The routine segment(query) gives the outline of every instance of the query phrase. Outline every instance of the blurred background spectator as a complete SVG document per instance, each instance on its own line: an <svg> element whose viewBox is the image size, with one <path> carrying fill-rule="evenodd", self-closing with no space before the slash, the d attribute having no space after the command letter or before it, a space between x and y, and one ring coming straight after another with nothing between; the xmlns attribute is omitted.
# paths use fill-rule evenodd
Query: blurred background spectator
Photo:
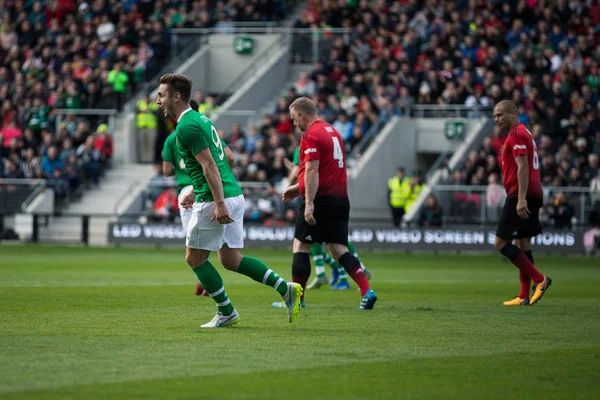
<svg viewBox="0 0 600 400"><path fill-rule="evenodd" d="M113 143L106 120L98 117L83 117L76 112L63 118L63 123L56 127L56 109L120 109L133 93L154 77L169 61L171 41L170 29L177 27L209 28L228 21L274 21L282 19L288 9L286 0L236 1L197 0L182 2L170 0L137 0L131 1L109 0L33 0L29 1L0 1L0 177L45 177L62 192L57 198L66 200L79 197L81 184L89 181L97 185L112 155ZM144 136L150 143L150 161L159 162L161 156L154 151L165 137L158 122L152 125L150 115L154 110L151 105L144 110L146 121L143 128L152 128L153 135ZM64 191L63 179L70 182ZM41 174L35 172L39 165ZM70 153L76 152L75 160Z"/></svg>
<svg viewBox="0 0 600 400"><path fill-rule="evenodd" d="M439 204L438 200L436 196L431 193L427 198L426 203L421 212L419 219L419 226L424 227L441 227L443 222L443 211Z"/></svg>

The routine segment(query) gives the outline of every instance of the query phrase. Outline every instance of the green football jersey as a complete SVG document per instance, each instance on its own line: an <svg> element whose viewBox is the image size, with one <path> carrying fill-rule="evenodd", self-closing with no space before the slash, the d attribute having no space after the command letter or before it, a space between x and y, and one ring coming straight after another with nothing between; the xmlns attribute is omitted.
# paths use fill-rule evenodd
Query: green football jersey
<svg viewBox="0 0 600 400"><path fill-rule="evenodd" d="M227 162L223 144L214 125L210 119L200 113L194 111L190 108L181 115L176 127L176 146L182 157L192 182L197 202L210 202L214 201L212 193L203 171L201 164L196 160L195 155L204 149L209 148L220 174L225 198L230 198L243 194L241 189Z"/></svg>
<svg viewBox="0 0 600 400"><path fill-rule="evenodd" d="M175 131L169 135L166 140L163 149L163 160L169 162L173 165L174 172L177 184L177 193L180 194L181 190L187 186L192 185L192 182L188 172L185 167L185 163L176 146L176 131ZM223 147L227 147L227 145L221 138L221 143Z"/></svg>
<svg viewBox="0 0 600 400"><path fill-rule="evenodd" d="M192 181L185 167L186 165L181 155L176 147L176 132L172 132L166 139L163 149L163 160L172 163L177 184L177 192L179 196L182 189L187 186L192 185Z"/></svg>
<svg viewBox="0 0 600 400"><path fill-rule="evenodd" d="M299 166L300 164L300 159L299 155L300 151L300 147L298 146L295 150L293 156L293 163L295 166Z"/></svg>

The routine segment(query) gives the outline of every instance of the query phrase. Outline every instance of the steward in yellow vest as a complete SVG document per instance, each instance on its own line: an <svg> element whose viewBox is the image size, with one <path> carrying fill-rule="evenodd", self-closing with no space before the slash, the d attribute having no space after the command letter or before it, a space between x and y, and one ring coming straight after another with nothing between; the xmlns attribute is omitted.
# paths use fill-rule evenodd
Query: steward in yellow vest
<svg viewBox="0 0 600 400"><path fill-rule="evenodd" d="M409 191L410 184L408 180L405 176L404 168L398 167L396 171L396 175L392 177L388 180L388 188L389 204L392 212L393 222L394 226L399 227L402 219L405 213L406 195Z"/></svg>
<svg viewBox="0 0 600 400"><path fill-rule="evenodd" d="M136 125L138 129L146 128L155 129L157 126L156 114L154 113L158 110L158 106L155 102L151 101L145 96L136 103L137 112L136 119Z"/></svg>
<svg viewBox="0 0 600 400"><path fill-rule="evenodd" d="M421 182L421 174L419 170L415 170L412 177L410 179L408 185L406 185L404 194L406 199L405 207L405 211L408 212L418 198L421 192L427 185Z"/></svg>

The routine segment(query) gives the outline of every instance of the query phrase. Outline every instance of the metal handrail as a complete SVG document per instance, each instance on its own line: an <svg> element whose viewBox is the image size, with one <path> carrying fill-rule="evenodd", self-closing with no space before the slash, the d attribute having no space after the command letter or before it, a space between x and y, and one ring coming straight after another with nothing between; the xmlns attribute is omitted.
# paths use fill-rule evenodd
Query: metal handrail
<svg viewBox="0 0 600 400"><path fill-rule="evenodd" d="M45 184L47 180L43 179L30 179L22 178L24 179L5 178L1 178L0 176L0 184L22 185L41 184Z"/></svg>
<svg viewBox="0 0 600 400"><path fill-rule="evenodd" d="M57 133L61 124L63 120L63 116L72 114L75 115L98 116L108 116L108 121L110 132L108 133L112 134L114 133L116 117L118 115L118 111L115 109L56 109L55 129Z"/></svg>
<svg viewBox="0 0 600 400"><path fill-rule="evenodd" d="M485 110L492 111L494 107L488 107L476 105L474 106L459 105L445 104L414 104L409 107L409 110L422 110L426 111L431 110L435 111L439 110L446 111L458 110L465 111L476 111Z"/></svg>
<svg viewBox="0 0 600 400"><path fill-rule="evenodd" d="M45 184L36 184L36 186L34 190L23 202L21 206L21 210L25 212L27 208L33 201L45 188ZM46 181L41 180L44 182Z"/></svg>
<svg viewBox="0 0 600 400"><path fill-rule="evenodd" d="M414 104L404 109L405 115L422 118L427 118L424 112L441 113L455 112L459 117L456 118L478 118L481 116L473 117L469 116L469 114L480 113L488 113L491 115L493 108L492 107L456 105L448 104L431 105L429 104Z"/></svg>
<svg viewBox="0 0 600 400"><path fill-rule="evenodd" d="M467 118L467 122L465 128L465 134L460 141L454 141L453 146L449 146L441 153L430 168L426 176L426 182L430 182L434 175L440 168L445 159L456 150L457 144L465 140L466 134L469 130L472 120ZM451 150L451 147L455 148Z"/></svg>
<svg viewBox="0 0 600 400"><path fill-rule="evenodd" d="M460 191L485 192L488 187L487 185L433 185L432 188L433 190L446 191ZM541 187L544 191L555 192L585 193L591 193L592 191L590 187L568 187L546 186Z"/></svg>
<svg viewBox="0 0 600 400"><path fill-rule="evenodd" d="M275 27L279 26L279 21L242 21L224 22L220 21L215 25L224 24L242 28L245 27L264 27L266 28L271 27ZM181 29L179 28L173 28L176 29ZM185 28L180 28L183 29Z"/></svg>
<svg viewBox="0 0 600 400"><path fill-rule="evenodd" d="M133 181L128 187L119 198L116 202L114 207L113 210L113 214L116 215L118 214L118 209L121 205L124 199L131 194L135 187L141 183L141 181Z"/></svg>
<svg viewBox="0 0 600 400"><path fill-rule="evenodd" d="M378 116L378 118L369 128L367 132L360 141L355 147L352 151L349 156L350 159L358 159L359 154L363 153L364 148L368 147L371 142L372 138L378 134L386 124L387 124L388 120Z"/></svg>
<svg viewBox="0 0 600 400"><path fill-rule="evenodd" d="M257 115L259 113L255 110L227 110L221 111L217 110L214 114L219 116L223 115L236 116L244 116L253 117Z"/></svg>
<svg viewBox="0 0 600 400"><path fill-rule="evenodd" d="M254 34L283 33L297 34L306 33L351 33L353 30L349 28L299 28L277 27L272 28L256 27L239 27L240 33ZM175 35L180 34L199 34L204 35L217 34L221 33L219 29L211 28L174 28L170 32Z"/></svg>
<svg viewBox="0 0 600 400"><path fill-rule="evenodd" d="M55 111L57 115L66 115L70 114L87 115L97 115L106 116L117 115L118 113L117 109L56 109Z"/></svg>

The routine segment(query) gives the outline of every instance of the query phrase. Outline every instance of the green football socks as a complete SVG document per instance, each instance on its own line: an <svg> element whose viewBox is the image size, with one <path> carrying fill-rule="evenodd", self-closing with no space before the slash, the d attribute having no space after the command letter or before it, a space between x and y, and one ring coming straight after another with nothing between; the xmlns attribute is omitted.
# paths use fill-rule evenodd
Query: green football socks
<svg viewBox="0 0 600 400"><path fill-rule="evenodd" d="M239 273L247 276L256 281L276 289L281 296L285 295L287 291L287 282L260 260L249 256L244 256L241 261L237 271Z"/></svg>
<svg viewBox="0 0 600 400"><path fill-rule="evenodd" d="M315 243L311 246L310 251L315 267L317 278L326 278L325 272L324 261L324 256L325 254L321 244Z"/></svg>
<svg viewBox="0 0 600 400"><path fill-rule="evenodd" d="M219 312L226 316L230 315L234 310L228 297L223 285L223 281L219 273L210 262L208 259L204 263L193 269L194 272L204 288L217 305Z"/></svg>

